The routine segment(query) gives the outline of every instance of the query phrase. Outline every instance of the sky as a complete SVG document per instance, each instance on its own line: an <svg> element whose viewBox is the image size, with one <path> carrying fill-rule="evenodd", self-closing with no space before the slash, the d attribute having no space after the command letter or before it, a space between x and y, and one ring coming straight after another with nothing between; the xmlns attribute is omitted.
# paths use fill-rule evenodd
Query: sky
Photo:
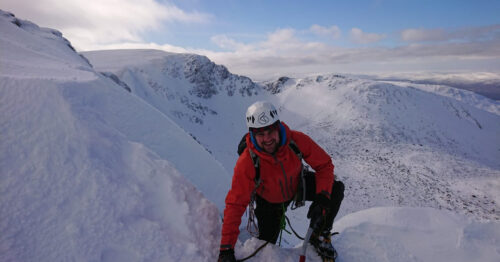
<svg viewBox="0 0 500 262"><path fill-rule="evenodd" d="M409 0L309 1L290 0L286 1L187 0L181 1L155 0L69 0L65 1L49 0L0 0L0 8L13 13L19 18L29 20L43 27L48 27L60 30L78 51L132 48L153 48L171 52L194 53L205 55L216 63L225 65L233 73L248 76L255 80L270 80L284 75L293 77L329 73L348 73L363 74L441 72L500 72L500 1L468 1L464 0L418 1Z"/></svg>

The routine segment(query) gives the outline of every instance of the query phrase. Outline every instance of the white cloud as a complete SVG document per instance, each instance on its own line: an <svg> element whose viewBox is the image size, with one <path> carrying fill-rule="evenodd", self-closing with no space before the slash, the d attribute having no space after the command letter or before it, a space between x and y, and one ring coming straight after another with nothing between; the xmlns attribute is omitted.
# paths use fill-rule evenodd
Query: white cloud
<svg viewBox="0 0 500 262"><path fill-rule="evenodd" d="M235 40L225 35L216 35L211 37L211 41L221 48L229 50L234 50L247 51L252 49L252 45L247 45L243 43L238 42Z"/></svg>
<svg viewBox="0 0 500 262"><path fill-rule="evenodd" d="M361 29L357 28L352 28L350 34L351 41L355 43L361 44L365 44L374 43L379 41L385 38L386 36L382 34L368 33L363 32Z"/></svg>
<svg viewBox="0 0 500 262"><path fill-rule="evenodd" d="M330 27L325 27L318 25L315 24L310 27L310 31L318 35L322 36L326 36L330 37L334 39L337 39L341 37L341 31L339 27L335 25Z"/></svg>
<svg viewBox="0 0 500 262"><path fill-rule="evenodd" d="M2 0L2 7L21 18L30 20L41 26L59 29L78 49L88 50L92 46L123 42L141 42L141 33L160 28L163 22L202 23L210 19L209 15L198 13L187 13L172 4L161 4L153 0L68 0L64 1L54 0L39 0L35 1L25 0Z"/></svg>
<svg viewBox="0 0 500 262"><path fill-rule="evenodd" d="M268 39L264 44L265 46L269 46L274 48L280 46L289 46L298 42L298 40L295 36L295 30L293 29L287 28L289 29L280 29L275 31L275 32L268 34Z"/></svg>
<svg viewBox="0 0 500 262"><path fill-rule="evenodd" d="M452 30L438 29L416 29L412 28L401 31L400 36L401 40L408 42L440 42L453 40L466 41L472 41L494 39L500 39L500 25L488 25L490 26L485 26L465 28L461 28Z"/></svg>
<svg viewBox="0 0 500 262"><path fill-rule="evenodd" d="M425 29L406 29L401 32L401 39L404 41L410 42L431 41L440 41L445 39L446 37L446 33L441 29L423 30Z"/></svg>
<svg viewBox="0 0 500 262"><path fill-rule="evenodd" d="M314 42L301 41L289 30L284 31L278 30L272 34L264 41L245 45L245 49L234 49L228 52L215 52L203 50L196 51L205 55L217 63L226 65L234 73L249 76L256 80L270 79L285 75L290 76L303 76L308 74L344 72L357 73L411 71L432 71L468 70L475 68L488 71L500 67L500 43L496 41L470 43L472 42L447 44L415 44L390 48L384 47L345 48Z"/></svg>

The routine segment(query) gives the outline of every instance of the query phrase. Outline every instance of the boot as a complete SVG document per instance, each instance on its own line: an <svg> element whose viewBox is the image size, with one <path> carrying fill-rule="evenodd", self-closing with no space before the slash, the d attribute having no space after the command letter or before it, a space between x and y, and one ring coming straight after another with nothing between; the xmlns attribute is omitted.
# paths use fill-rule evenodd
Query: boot
<svg viewBox="0 0 500 262"><path fill-rule="evenodd" d="M318 235L313 233L311 236L310 240L310 244L314 246L317 252L323 259L323 261L335 261L336 257L337 257L337 253L334 247L333 246L331 239L332 233L329 232L331 231L325 231Z"/></svg>

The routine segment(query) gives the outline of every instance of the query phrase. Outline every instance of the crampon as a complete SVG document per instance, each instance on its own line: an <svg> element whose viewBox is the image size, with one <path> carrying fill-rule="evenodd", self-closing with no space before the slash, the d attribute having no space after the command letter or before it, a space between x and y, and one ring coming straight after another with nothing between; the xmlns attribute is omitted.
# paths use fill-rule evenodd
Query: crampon
<svg viewBox="0 0 500 262"><path fill-rule="evenodd" d="M323 262L334 262L337 257L337 252L333 246L331 240L331 236L334 235L338 234L338 232L331 233L329 232L323 232L318 236L313 234L310 239L310 243L315 249L318 254L322 259Z"/></svg>

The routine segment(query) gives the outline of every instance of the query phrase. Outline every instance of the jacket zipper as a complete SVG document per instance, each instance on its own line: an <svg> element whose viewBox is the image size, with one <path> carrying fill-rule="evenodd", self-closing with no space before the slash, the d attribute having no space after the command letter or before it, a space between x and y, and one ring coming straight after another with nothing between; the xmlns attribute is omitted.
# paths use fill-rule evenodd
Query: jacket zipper
<svg viewBox="0 0 500 262"><path fill-rule="evenodd" d="M284 184L285 190L283 189L283 185L281 181L280 179L280 184L283 196L285 201L290 199L289 195L289 191L290 189L288 185L287 176L282 162L277 159L275 155L273 155L273 157L276 163L279 163L280 166L283 174L284 176L285 186Z"/></svg>

